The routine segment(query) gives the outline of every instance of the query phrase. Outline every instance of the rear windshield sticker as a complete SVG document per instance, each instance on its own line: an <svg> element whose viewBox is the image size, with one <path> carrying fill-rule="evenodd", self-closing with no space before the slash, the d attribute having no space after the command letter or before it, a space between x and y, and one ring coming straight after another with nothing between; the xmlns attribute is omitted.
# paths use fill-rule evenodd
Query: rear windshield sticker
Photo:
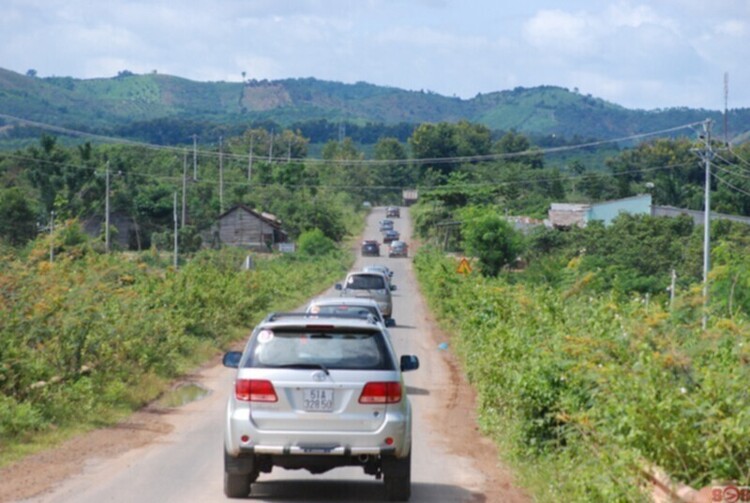
<svg viewBox="0 0 750 503"><path fill-rule="evenodd" d="M261 343L267 343L273 339L274 335L272 331L264 329L264 330L260 331L258 335L258 342Z"/></svg>

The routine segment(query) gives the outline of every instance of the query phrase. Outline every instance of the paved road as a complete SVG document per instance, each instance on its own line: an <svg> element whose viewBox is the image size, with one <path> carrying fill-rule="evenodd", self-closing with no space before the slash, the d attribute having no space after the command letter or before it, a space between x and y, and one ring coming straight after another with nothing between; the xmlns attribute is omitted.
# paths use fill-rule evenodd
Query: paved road
<svg viewBox="0 0 750 503"><path fill-rule="evenodd" d="M222 438L225 400L232 386L233 371L219 366L205 369L196 377L210 393L205 397L178 408L168 415L174 430L145 447L134 449L114 459L92 459L81 474L64 482L52 492L34 500L41 503L166 502L225 502L222 486L223 475ZM415 415L413 428L414 442L412 475L413 485L411 502L469 502L496 501L487 492L491 483L486 474L488 469L469 456L472 448L456 449L456 440L441 421L446 409L451 407L457 392L456 378L428 325L426 313L413 276L411 260L382 257L357 258L356 268L371 263L384 263L394 271L394 316L398 325L390 331L399 354L418 354L422 368L405 376ZM261 474L259 481L252 486L252 498L257 501L288 502L327 501L384 501L383 483L365 474L358 468L340 468L314 477L304 470L288 471L276 468L271 474ZM375 208L369 216L364 238L381 239L376 222L385 216L383 208ZM411 233L408 211L403 211L395 226L407 240ZM456 427L456 439L470 436L475 428L470 420ZM471 417L468 409L464 417Z"/></svg>

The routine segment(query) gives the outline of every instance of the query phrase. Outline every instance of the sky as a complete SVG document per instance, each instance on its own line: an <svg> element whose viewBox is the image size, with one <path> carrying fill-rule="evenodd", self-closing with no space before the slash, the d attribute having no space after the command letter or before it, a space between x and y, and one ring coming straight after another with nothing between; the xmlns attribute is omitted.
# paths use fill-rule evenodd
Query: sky
<svg viewBox="0 0 750 503"><path fill-rule="evenodd" d="M240 82L244 79L314 78L347 83L361 82L470 99L478 94L544 85L564 87L634 109L685 107L719 110L750 107L750 0L565 0L243 0L0 0L0 67L23 74L32 69L41 77L110 78L125 70L140 74L154 71L198 81Z"/></svg>

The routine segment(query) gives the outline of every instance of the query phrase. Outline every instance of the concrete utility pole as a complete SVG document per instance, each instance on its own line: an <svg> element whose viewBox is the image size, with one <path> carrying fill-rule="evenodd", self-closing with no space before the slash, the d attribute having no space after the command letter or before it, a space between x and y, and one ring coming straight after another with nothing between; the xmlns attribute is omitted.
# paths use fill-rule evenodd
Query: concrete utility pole
<svg viewBox="0 0 750 503"><path fill-rule="evenodd" d="M712 121L708 119L703 122L703 132L700 136L704 144L703 148L696 150L699 157L703 160L705 167L704 226L703 273L703 289L704 311L702 321L702 328L705 329L707 325L708 291L708 277L710 266L710 194L711 164L714 154L711 143L711 131Z"/></svg>
<svg viewBox="0 0 750 503"><path fill-rule="evenodd" d="M177 192L173 192L173 205L174 235L174 251L173 264L176 270L178 266L178 224L177 201Z"/></svg>
<svg viewBox="0 0 750 503"><path fill-rule="evenodd" d="M193 181L197 181L197 135L194 134L193 137Z"/></svg>
<svg viewBox="0 0 750 503"><path fill-rule="evenodd" d="M183 169L182 192L182 199L181 224L181 228L185 229L184 228L186 224L186 200L187 178L187 150L185 150L183 160Z"/></svg>
<svg viewBox="0 0 750 503"><path fill-rule="evenodd" d="M254 140L254 136L252 135L251 134L249 151L248 158L248 169L247 173L248 183L252 182L251 181L252 172L253 156Z"/></svg>
<svg viewBox="0 0 750 503"><path fill-rule="evenodd" d="M272 130L270 134L269 147L269 152L268 163L272 162L273 156L273 144L274 134Z"/></svg>
<svg viewBox="0 0 750 503"><path fill-rule="evenodd" d="M110 165L108 160L106 164L105 181L105 250L108 254L110 251L110 169Z"/></svg>
<svg viewBox="0 0 750 503"><path fill-rule="evenodd" d="M50 236L50 263L54 262L54 232L55 214L54 210L50 212L50 222L49 226Z"/></svg>
<svg viewBox="0 0 750 503"><path fill-rule="evenodd" d="M223 214L224 205L223 186L224 185L223 180L223 136L220 136L219 141L219 190L220 214Z"/></svg>

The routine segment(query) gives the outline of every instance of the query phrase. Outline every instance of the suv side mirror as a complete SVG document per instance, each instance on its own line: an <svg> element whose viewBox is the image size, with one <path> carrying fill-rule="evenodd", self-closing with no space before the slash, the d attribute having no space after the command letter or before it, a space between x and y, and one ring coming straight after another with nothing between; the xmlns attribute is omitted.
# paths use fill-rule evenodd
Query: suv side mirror
<svg viewBox="0 0 750 503"><path fill-rule="evenodd" d="M417 356L413 355L402 355L400 359L400 367L402 372L410 371L415 370L419 368L419 360Z"/></svg>
<svg viewBox="0 0 750 503"><path fill-rule="evenodd" d="M391 286L390 284L390 290L393 291L397 290L397 286L392 284Z"/></svg>
<svg viewBox="0 0 750 503"><path fill-rule="evenodd" d="M386 318L385 321L385 326L389 328L394 327L396 326L396 322L395 319L391 318Z"/></svg>
<svg viewBox="0 0 750 503"><path fill-rule="evenodd" d="M236 351L231 351L226 353L225 353L223 357L222 362L225 367L232 368L238 368L240 360L242 356L242 352Z"/></svg>
<svg viewBox="0 0 750 503"><path fill-rule="evenodd" d="M342 290L343 288L341 284L340 283L336 283L338 284L335 284L335 289L338 290Z"/></svg>

